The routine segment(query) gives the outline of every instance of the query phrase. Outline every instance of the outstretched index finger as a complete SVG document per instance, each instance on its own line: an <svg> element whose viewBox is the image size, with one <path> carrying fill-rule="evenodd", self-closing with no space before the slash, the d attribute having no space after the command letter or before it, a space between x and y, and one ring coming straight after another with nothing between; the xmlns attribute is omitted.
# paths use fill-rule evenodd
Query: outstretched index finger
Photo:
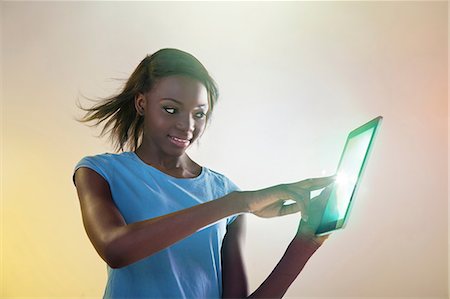
<svg viewBox="0 0 450 299"><path fill-rule="evenodd" d="M308 179L304 181L302 181L303 185L303 187L310 191L315 190L321 189L326 187L331 184L336 180L336 175L332 175L334 176L325 177L315 178Z"/></svg>

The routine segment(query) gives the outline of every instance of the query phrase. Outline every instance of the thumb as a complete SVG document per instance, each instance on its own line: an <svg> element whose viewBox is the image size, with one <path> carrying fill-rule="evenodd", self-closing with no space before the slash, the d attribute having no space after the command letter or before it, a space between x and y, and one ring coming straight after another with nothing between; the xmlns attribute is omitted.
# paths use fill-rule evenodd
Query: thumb
<svg viewBox="0 0 450 299"><path fill-rule="evenodd" d="M314 205L317 210L323 210L326 206L330 197L332 192L333 192L334 184L325 188L318 196L314 198Z"/></svg>

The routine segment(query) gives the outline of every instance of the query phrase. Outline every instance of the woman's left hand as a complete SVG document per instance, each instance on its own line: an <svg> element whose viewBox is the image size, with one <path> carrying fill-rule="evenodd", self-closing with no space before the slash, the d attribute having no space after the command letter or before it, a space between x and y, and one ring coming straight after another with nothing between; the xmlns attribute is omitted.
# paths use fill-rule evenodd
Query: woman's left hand
<svg viewBox="0 0 450 299"><path fill-rule="evenodd" d="M334 183L324 189L318 196L308 200L307 205L306 212L302 212L302 216L297 233L295 237L296 238L304 240L311 243L316 246L321 246L329 236L329 234L324 236L316 236L315 232L316 232L319 225L325 208L334 186Z"/></svg>

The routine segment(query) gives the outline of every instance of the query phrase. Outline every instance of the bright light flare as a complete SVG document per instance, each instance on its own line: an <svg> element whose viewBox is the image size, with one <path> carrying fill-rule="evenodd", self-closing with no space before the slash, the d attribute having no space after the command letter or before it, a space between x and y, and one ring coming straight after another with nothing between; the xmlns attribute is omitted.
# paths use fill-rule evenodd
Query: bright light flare
<svg viewBox="0 0 450 299"><path fill-rule="evenodd" d="M343 188L351 186L352 187L356 184L357 178L356 176L351 176L346 173L343 171L342 171L338 173L336 177L336 185Z"/></svg>

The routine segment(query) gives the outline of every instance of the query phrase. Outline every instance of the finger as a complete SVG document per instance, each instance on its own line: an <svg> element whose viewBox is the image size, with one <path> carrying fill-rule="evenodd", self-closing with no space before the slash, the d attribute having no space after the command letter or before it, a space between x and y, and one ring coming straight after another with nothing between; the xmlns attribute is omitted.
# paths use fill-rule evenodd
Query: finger
<svg viewBox="0 0 450 299"><path fill-rule="evenodd" d="M303 188L298 188L298 186L292 185L287 185L285 191L288 194L294 199L297 201L309 201L310 197L310 191Z"/></svg>
<svg viewBox="0 0 450 299"><path fill-rule="evenodd" d="M304 188L310 191L320 189L326 187L332 183L336 180L336 175L332 175L334 176L315 178L311 178L300 182L303 188Z"/></svg>
<svg viewBox="0 0 450 299"><path fill-rule="evenodd" d="M280 216L282 216L296 213L301 211L301 205L297 203L292 203L294 204L287 205L283 205L283 206L280 211Z"/></svg>
<svg viewBox="0 0 450 299"><path fill-rule="evenodd" d="M311 203L311 199L310 195L311 195L309 191L303 191L299 197L296 197L296 201L297 203L300 207L300 211L305 214L308 210Z"/></svg>
<svg viewBox="0 0 450 299"><path fill-rule="evenodd" d="M305 213L301 212L301 221L304 221L302 222L307 223L309 219L309 215L308 217L307 213Z"/></svg>
<svg viewBox="0 0 450 299"><path fill-rule="evenodd" d="M298 201L295 203L299 206L299 210L302 212L300 213L306 213L308 209L309 205L309 202L307 201Z"/></svg>
<svg viewBox="0 0 450 299"><path fill-rule="evenodd" d="M328 197L330 195L334 188L335 184L333 183L322 189L318 195L312 198L312 200L318 199L319 198Z"/></svg>
<svg viewBox="0 0 450 299"><path fill-rule="evenodd" d="M331 184L322 190L321 194L320 195L320 196L329 197L331 194L335 186L335 184L333 183Z"/></svg>
<svg viewBox="0 0 450 299"><path fill-rule="evenodd" d="M333 190L334 185L333 185L326 187L321 193L321 194L315 198L317 203L317 207L320 209L324 209L327 204L331 194Z"/></svg>

